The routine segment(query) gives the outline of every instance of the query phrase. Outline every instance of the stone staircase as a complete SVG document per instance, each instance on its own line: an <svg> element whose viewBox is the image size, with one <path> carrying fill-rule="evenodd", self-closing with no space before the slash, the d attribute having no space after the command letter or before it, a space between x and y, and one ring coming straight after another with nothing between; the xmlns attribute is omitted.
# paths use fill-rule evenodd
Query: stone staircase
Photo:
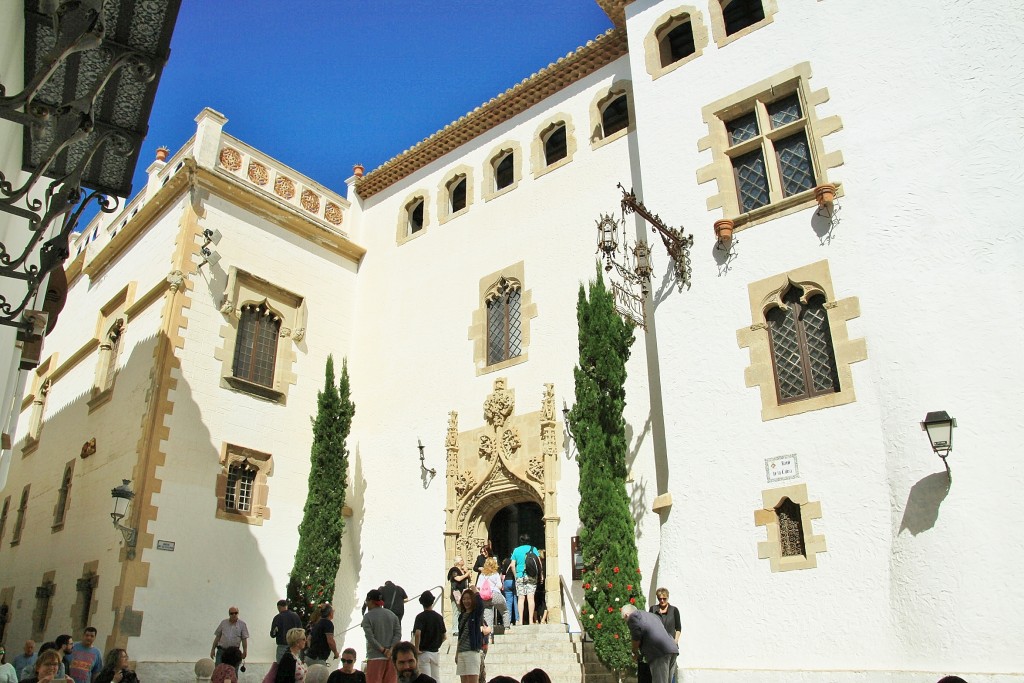
<svg viewBox="0 0 1024 683"><path fill-rule="evenodd" d="M518 680L527 672L535 668L540 668L547 672L553 683L582 683L582 650L578 634L569 634L565 624L544 624L513 627L504 634L496 636L489 648L485 661L486 676L487 680L499 675L506 675ZM441 649L441 683L459 683L454 660L456 640L450 636Z"/></svg>

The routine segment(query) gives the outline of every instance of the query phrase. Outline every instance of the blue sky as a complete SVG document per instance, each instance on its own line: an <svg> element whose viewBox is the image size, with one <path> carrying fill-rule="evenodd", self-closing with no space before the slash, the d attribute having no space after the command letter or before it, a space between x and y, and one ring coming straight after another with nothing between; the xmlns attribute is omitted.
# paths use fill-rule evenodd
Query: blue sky
<svg viewBox="0 0 1024 683"><path fill-rule="evenodd" d="M205 105L222 112L229 120L224 130L340 193L354 163L363 163L369 171L504 90L611 28L611 22L594 0L465 0L447 3L422 0L308 0L183 0L172 42L170 60L164 69L135 177L133 193L143 188L145 171L160 145L175 151L194 133L194 118Z"/></svg>

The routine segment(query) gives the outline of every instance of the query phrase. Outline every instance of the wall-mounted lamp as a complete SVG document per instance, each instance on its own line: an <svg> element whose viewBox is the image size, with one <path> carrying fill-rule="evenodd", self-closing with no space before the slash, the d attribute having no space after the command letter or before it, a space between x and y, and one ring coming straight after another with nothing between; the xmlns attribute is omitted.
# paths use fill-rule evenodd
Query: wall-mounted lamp
<svg viewBox="0 0 1024 683"><path fill-rule="evenodd" d="M570 410L563 398L563 407L562 412L565 429L568 439L567 446L571 449L573 444L576 440L571 427Z"/></svg>
<svg viewBox="0 0 1024 683"><path fill-rule="evenodd" d="M208 263L212 267L217 265L221 258L220 254L210 247L211 244L216 246L222 238L222 234L219 230L206 228L203 232L204 242L199 251L203 257L203 261L199 264L199 268Z"/></svg>
<svg viewBox="0 0 1024 683"><path fill-rule="evenodd" d="M129 560L134 559L137 537L137 529L119 524L125 516L135 495L131 488L131 480L122 480L122 484L112 489L111 494L114 501L114 509L111 515L114 527L122 533L127 549L127 556Z"/></svg>
<svg viewBox="0 0 1024 683"><path fill-rule="evenodd" d="M948 474L950 470L946 459L952 448L952 430L957 426L955 418L951 418L946 411L929 412L921 423L922 430L927 433L933 451L942 459Z"/></svg>
<svg viewBox="0 0 1024 683"><path fill-rule="evenodd" d="M426 468L425 463L424 446L418 437L418 444L421 473L422 476L429 474L431 478L436 477L436 470L433 468Z"/></svg>

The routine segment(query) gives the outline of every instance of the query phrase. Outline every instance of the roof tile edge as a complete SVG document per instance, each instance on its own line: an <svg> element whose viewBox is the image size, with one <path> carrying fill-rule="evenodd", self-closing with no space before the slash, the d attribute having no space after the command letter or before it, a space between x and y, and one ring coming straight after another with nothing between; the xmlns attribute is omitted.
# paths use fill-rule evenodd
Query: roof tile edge
<svg viewBox="0 0 1024 683"><path fill-rule="evenodd" d="M625 28L613 28L508 89L365 175L356 185L356 191L361 198L366 199L383 190L428 164L526 110L543 100L626 54L628 49Z"/></svg>

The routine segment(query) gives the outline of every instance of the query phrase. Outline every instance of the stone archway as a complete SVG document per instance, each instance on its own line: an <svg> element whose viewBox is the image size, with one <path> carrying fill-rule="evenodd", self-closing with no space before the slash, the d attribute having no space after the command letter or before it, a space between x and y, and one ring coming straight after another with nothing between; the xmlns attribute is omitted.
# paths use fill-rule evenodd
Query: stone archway
<svg viewBox="0 0 1024 683"><path fill-rule="evenodd" d="M483 405L484 425L461 433L458 428L458 413L450 411L446 442L446 470L447 490L445 548L446 569L452 566L456 555L462 555L470 565L488 536L488 525L499 510L511 504L533 502L540 506L543 512L544 539L542 545L546 548L545 577L545 593L550 621L561 621L558 551L557 483L560 475L558 453L561 431L555 418L554 384L545 384L539 411L519 415L515 414L515 394L508 386L506 378L497 378ZM451 620L450 601L445 600L446 617Z"/></svg>

